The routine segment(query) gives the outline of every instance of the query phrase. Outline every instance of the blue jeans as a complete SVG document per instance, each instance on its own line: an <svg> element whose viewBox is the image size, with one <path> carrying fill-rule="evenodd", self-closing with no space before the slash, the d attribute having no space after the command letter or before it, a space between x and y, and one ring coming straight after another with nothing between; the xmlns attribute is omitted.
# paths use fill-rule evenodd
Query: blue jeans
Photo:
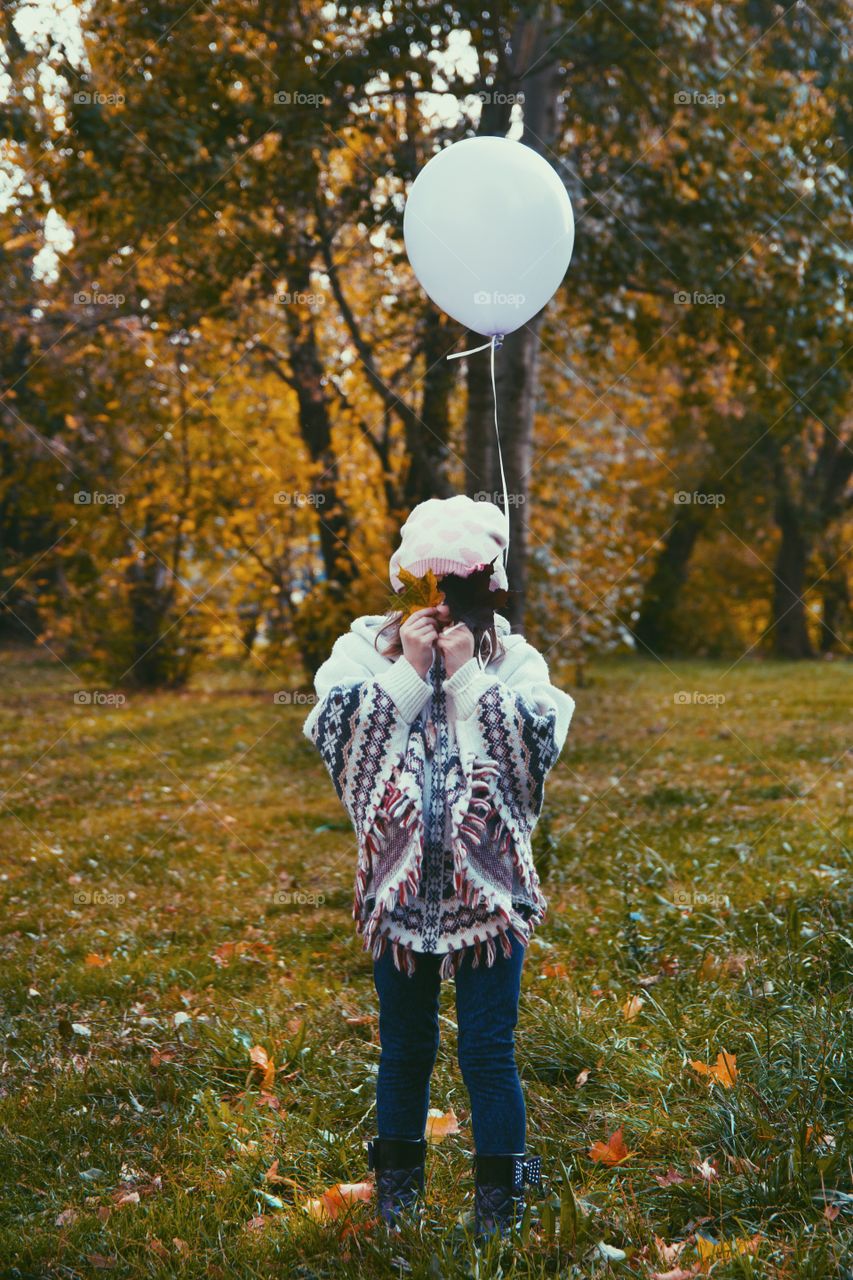
<svg viewBox="0 0 853 1280"><path fill-rule="evenodd" d="M458 1062L470 1099L475 1150L481 1154L524 1152L526 1129L525 1104L515 1058L514 1032L517 1021L521 971L526 947L511 933L512 956L506 956L499 945L492 966L487 966L483 955L477 968L472 966L473 948L466 953L454 979L458 1032ZM416 971L412 976L395 968L390 945L374 963L374 981L379 999L380 1062L376 1086L378 1137L417 1140L424 1136L430 1097L430 1078L439 1047L440 955L418 953Z"/></svg>

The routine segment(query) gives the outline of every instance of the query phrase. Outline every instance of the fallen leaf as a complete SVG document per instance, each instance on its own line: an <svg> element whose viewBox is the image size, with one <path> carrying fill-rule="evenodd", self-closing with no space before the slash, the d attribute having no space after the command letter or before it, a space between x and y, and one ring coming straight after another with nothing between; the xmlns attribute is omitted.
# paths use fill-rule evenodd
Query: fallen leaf
<svg viewBox="0 0 853 1280"><path fill-rule="evenodd" d="M604 1259L608 1261L623 1261L627 1256L625 1251L601 1241L597 1246L599 1252Z"/></svg>
<svg viewBox="0 0 853 1280"><path fill-rule="evenodd" d="M441 1142L447 1135L459 1133L458 1120L452 1108L447 1114L435 1109L430 1109L427 1116L426 1131L427 1142L436 1143Z"/></svg>
<svg viewBox="0 0 853 1280"><path fill-rule="evenodd" d="M84 963L87 967L104 967L108 965L113 961L110 955L102 955L92 952L86 955Z"/></svg>
<svg viewBox="0 0 853 1280"><path fill-rule="evenodd" d="M685 1182L685 1178L671 1165L665 1175L654 1175L656 1180L660 1186L675 1185Z"/></svg>
<svg viewBox="0 0 853 1280"><path fill-rule="evenodd" d="M641 996L635 995L628 999L622 1008L623 1016L627 1022L636 1018L640 1012L645 1002Z"/></svg>
<svg viewBox="0 0 853 1280"><path fill-rule="evenodd" d="M548 962L543 965L541 971L541 976L547 978L568 977L568 971L565 963L561 961L555 962Z"/></svg>
<svg viewBox="0 0 853 1280"><path fill-rule="evenodd" d="M326 1190L320 1197L310 1200L303 1205L304 1210L314 1221L323 1221L334 1220L346 1213L350 1206L360 1201L368 1201L372 1199L375 1189L374 1183L366 1181L352 1184L338 1183Z"/></svg>
<svg viewBox="0 0 853 1280"><path fill-rule="evenodd" d="M589 1068L584 1068L578 1075L575 1082L575 1088L578 1089L587 1083L591 1069Z"/></svg>
<svg viewBox="0 0 853 1280"><path fill-rule="evenodd" d="M264 1173L264 1178L267 1182L274 1183L288 1183L293 1181L279 1173L279 1159L276 1158L268 1170Z"/></svg>
<svg viewBox="0 0 853 1280"><path fill-rule="evenodd" d="M715 1178L719 1177L716 1162L709 1161L707 1158L700 1163L694 1166L699 1174L705 1181L709 1182Z"/></svg>
<svg viewBox="0 0 853 1280"><path fill-rule="evenodd" d="M261 1075L260 1086L267 1090L273 1086L275 1075L275 1067L274 1062L262 1046L256 1045L251 1049L249 1054L252 1065L252 1070Z"/></svg>
<svg viewBox="0 0 853 1280"><path fill-rule="evenodd" d="M728 1259L737 1254L757 1253L761 1240L761 1236L757 1234L748 1239L740 1238L718 1241L697 1234L695 1240L698 1256L703 1260L711 1259L715 1260Z"/></svg>
<svg viewBox="0 0 853 1280"><path fill-rule="evenodd" d="M69 1207L58 1214L55 1220L55 1225L60 1227L72 1224L78 1218L78 1213L75 1208Z"/></svg>
<svg viewBox="0 0 853 1280"><path fill-rule="evenodd" d="M687 1241L676 1242L671 1244L667 1244L662 1237L655 1235L654 1240L657 1251L663 1262L669 1264L676 1262L680 1254L686 1246Z"/></svg>
<svg viewBox="0 0 853 1280"><path fill-rule="evenodd" d="M621 1125L605 1142L596 1141L587 1155L592 1161L610 1166L614 1166L626 1160L635 1153L627 1150L623 1137L623 1129Z"/></svg>
<svg viewBox="0 0 853 1280"><path fill-rule="evenodd" d="M690 1066L701 1076L707 1078L709 1084L716 1082L729 1089L733 1087L737 1079L738 1073L736 1065L736 1056L723 1051L717 1054L716 1064L710 1065L690 1059Z"/></svg>
<svg viewBox="0 0 853 1280"><path fill-rule="evenodd" d="M134 1205L140 1203L140 1196L138 1192L134 1191L117 1191L114 1196L114 1201L117 1206Z"/></svg>

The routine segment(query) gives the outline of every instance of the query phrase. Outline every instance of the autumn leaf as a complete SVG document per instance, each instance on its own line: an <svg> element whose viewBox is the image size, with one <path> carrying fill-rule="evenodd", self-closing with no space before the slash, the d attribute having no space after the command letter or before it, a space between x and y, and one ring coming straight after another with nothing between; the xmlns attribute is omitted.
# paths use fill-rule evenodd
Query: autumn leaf
<svg viewBox="0 0 853 1280"><path fill-rule="evenodd" d="M734 1087L738 1074L736 1063L736 1056L723 1051L717 1054L716 1064L710 1065L694 1060L690 1060L690 1065L697 1074L706 1079L709 1085L716 1082L728 1089Z"/></svg>
<svg viewBox="0 0 853 1280"><path fill-rule="evenodd" d="M706 1158L700 1163L694 1166L704 1181L709 1183L714 1179L719 1177L718 1169L715 1161L711 1161Z"/></svg>
<svg viewBox="0 0 853 1280"><path fill-rule="evenodd" d="M446 1136L460 1132L458 1120L452 1108L447 1114L435 1109L429 1109L426 1126L426 1137L428 1142L435 1143L441 1142Z"/></svg>
<svg viewBox="0 0 853 1280"><path fill-rule="evenodd" d="M672 1264L676 1262L680 1254L686 1246L686 1241L677 1242L672 1244L667 1244L662 1237L655 1235L654 1238L655 1246L662 1261L666 1264Z"/></svg>
<svg viewBox="0 0 853 1280"><path fill-rule="evenodd" d="M618 1165L632 1156L636 1152L629 1152L625 1145L623 1137L623 1129L621 1125L605 1142L595 1141L588 1154L590 1160L610 1166Z"/></svg>
<svg viewBox="0 0 853 1280"><path fill-rule="evenodd" d="M750 1238L738 1238L726 1241L715 1241L697 1234L695 1242L697 1251L700 1259L717 1261L730 1258L736 1254L757 1253L761 1240L761 1235L757 1234Z"/></svg>
<svg viewBox="0 0 853 1280"><path fill-rule="evenodd" d="M113 958L109 955L102 955L92 952L86 955L84 963L87 967L104 967L110 964Z"/></svg>
<svg viewBox="0 0 853 1280"><path fill-rule="evenodd" d="M387 612L401 612L400 623L404 622L418 609L437 606L444 602L444 593L439 589L436 577L431 568L423 575L416 577L403 568L399 568L398 573L403 585L402 591L391 596L387 603Z"/></svg>
<svg viewBox="0 0 853 1280"><path fill-rule="evenodd" d="M555 962L548 962L543 965L541 971L541 976L546 978L563 977L568 977L568 971L565 963L559 961Z"/></svg>
<svg viewBox="0 0 853 1280"><path fill-rule="evenodd" d="M258 1044L252 1048L249 1053L253 1071L261 1076L260 1084L263 1089L268 1089L272 1087L275 1076L275 1065L265 1049Z"/></svg>
<svg viewBox="0 0 853 1280"><path fill-rule="evenodd" d="M622 1008L623 1017L627 1021L631 1021L637 1017L645 1003L641 996L635 995L628 999Z"/></svg>
<svg viewBox="0 0 853 1280"><path fill-rule="evenodd" d="M665 1175L654 1175L656 1182L662 1187L669 1185L676 1185L684 1182L685 1178L671 1165Z"/></svg>
<svg viewBox="0 0 853 1280"><path fill-rule="evenodd" d="M339 1183L326 1190L320 1197L310 1200L303 1205L303 1209L314 1221L325 1221L334 1220L346 1213L351 1206L360 1201L368 1201L372 1199L375 1189L374 1182L365 1181L351 1184Z"/></svg>
<svg viewBox="0 0 853 1280"><path fill-rule="evenodd" d="M590 1075L590 1068L583 1068L576 1078L575 1083L575 1088L579 1089L585 1085Z"/></svg>

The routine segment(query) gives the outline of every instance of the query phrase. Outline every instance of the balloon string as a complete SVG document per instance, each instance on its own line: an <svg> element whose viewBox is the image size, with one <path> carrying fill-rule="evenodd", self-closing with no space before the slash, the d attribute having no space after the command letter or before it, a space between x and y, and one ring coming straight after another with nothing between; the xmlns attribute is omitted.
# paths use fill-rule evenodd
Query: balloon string
<svg viewBox="0 0 853 1280"><path fill-rule="evenodd" d="M506 569L508 557L510 526L508 510L508 497L506 480L503 463L498 425L497 400L495 378L495 350L502 344L504 335L494 335L489 342L479 347L460 352L448 354L447 359L459 358L470 354L474 354L490 348L491 379L493 395L494 415L494 421L503 491L505 520L506 524L506 544L503 554L504 569Z"/></svg>

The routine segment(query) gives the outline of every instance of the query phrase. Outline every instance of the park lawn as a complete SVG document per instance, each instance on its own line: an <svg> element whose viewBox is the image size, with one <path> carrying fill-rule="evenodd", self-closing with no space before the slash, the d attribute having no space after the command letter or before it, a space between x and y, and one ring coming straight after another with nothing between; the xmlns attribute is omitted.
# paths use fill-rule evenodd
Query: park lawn
<svg viewBox="0 0 853 1280"><path fill-rule="evenodd" d="M432 1106L457 1116L460 1130L429 1147L426 1225L389 1241L364 1201L333 1221L315 1221L303 1207L335 1184L364 1181L379 1049L371 966L350 919L355 842L319 756L300 732L307 704L275 701L276 678L231 670L200 676L186 693L128 694L125 706L74 702L81 681L58 662L15 649L2 655L2 1069L0 1084L0 1276L385 1276L639 1276L698 1269L721 1277L850 1275L850 960L849 828L851 691L850 664L669 663L619 659L594 663L563 753L548 782L535 853L551 908L526 957L517 1041L528 1111L528 1150L542 1155L546 1194L533 1196L524 1247L479 1263L459 1226L471 1209L469 1108L457 1064L452 982L444 985L441 1052L432 1083ZM612 1165L588 1155L621 1129L627 1156Z"/></svg>

